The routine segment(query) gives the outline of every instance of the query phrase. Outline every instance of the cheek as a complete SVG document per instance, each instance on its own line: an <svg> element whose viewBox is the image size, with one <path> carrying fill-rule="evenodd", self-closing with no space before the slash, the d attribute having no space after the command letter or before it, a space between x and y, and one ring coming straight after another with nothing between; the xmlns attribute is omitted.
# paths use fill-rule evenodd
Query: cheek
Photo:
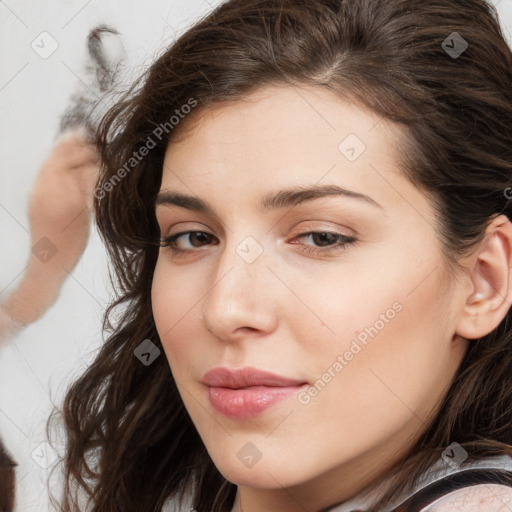
<svg viewBox="0 0 512 512"><path fill-rule="evenodd" d="M183 273L174 272L157 263L154 274L151 293L153 315L158 333L168 360L174 373L190 367L189 360L193 358L193 353L196 347L190 340L199 338L198 333L193 330L195 325L197 329L199 314L199 300L198 291L189 283L194 281L186 277Z"/></svg>
<svg viewBox="0 0 512 512"><path fill-rule="evenodd" d="M320 351L318 344L309 348L311 361L315 361L315 386L319 391L310 399L312 418L324 417L325 423L336 423L354 439L364 430L366 436L374 430L375 438L380 438L387 428L391 432L415 416L423 419L428 409L438 401L451 378L454 370L449 331L450 297L443 293L443 277L437 270L415 289L411 284L421 282L419 276L379 281L378 288L361 285L354 287L350 300L340 294L338 311L326 316L326 323L330 324L337 335L323 336ZM356 416L359 422L351 421Z"/></svg>
<svg viewBox="0 0 512 512"><path fill-rule="evenodd" d="M304 296L313 311L324 325L319 329L311 314L295 315L294 337L305 341L309 337L308 355L317 378L330 369L336 374L336 380L345 393L349 385L351 396L371 395L379 386L386 390L386 383L397 392L404 390L407 395L412 385L417 393L425 382L431 382L437 374L446 371L449 357L449 333L450 297L445 285L447 277L442 270L441 256L430 247L420 247L416 239L416 246L404 241L371 251L356 262L351 262L349 269L314 282L305 278L297 284L296 291ZM379 372L383 373L386 382L379 381ZM338 355L344 360L333 369L333 365L339 360ZM389 397L393 400L392 391L387 390ZM306 331L310 336L300 335Z"/></svg>

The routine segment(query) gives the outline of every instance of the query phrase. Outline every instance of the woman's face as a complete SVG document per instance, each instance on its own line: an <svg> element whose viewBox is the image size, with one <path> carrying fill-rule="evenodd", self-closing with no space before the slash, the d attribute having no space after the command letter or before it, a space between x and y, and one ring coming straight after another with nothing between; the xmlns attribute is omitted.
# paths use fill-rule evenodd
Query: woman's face
<svg viewBox="0 0 512 512"><path fill-rule="evenodd" d="M221 105L193 120L191 132L168 147L156 210L162 238L175 236L169 247L161 247L151 290L155 322L182 399L212 459L222 474L250 496L264 489L316 507L349 497L404 456L427 424L427 415L444 395L468 343L456 334L456 285L444 267L432 205L424 194L398 171L401 132L396 126L321 89L271 86L239 102Z"/></svg>

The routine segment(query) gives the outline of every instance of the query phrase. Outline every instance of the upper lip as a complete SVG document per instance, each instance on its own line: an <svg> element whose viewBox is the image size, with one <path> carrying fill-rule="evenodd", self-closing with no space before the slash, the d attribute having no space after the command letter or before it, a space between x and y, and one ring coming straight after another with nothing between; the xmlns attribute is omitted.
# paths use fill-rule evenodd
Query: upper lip
<svg viewBox="0 0 512 512"><path fill-rule="evenodd" d="M256 386L280 387L291 386L305 385L305 381L283 377L266 371L248 367L240 369L231 369L219 367L206 372L201 381L204 384L211 387L221 387L235 389Z"/></svg>

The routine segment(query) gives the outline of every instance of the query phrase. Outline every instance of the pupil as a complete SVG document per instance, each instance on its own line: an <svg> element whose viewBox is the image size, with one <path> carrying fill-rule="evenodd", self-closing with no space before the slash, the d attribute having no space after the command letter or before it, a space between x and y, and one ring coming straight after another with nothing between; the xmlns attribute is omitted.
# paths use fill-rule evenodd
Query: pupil
<svg viewBox="0 0 512 512"><path fill-rule="evenodd" d="M196 232L194 232L190 234L192 245L195 245L193 240L194 238L199 241L199 243L200 245L202 241L203 243L208 240L207 239L208 237L206 233ZM200 239L202 238L203 240Z"/></svg>
<svg viewBox="0 0 512 512"><path fill-rule="evenodd" d="M336 235L332 233L324 232L322 233L316 233L313 235L315 240L315 243L317 243L317 245L329 245L335 243L336 237Z"/></svg>

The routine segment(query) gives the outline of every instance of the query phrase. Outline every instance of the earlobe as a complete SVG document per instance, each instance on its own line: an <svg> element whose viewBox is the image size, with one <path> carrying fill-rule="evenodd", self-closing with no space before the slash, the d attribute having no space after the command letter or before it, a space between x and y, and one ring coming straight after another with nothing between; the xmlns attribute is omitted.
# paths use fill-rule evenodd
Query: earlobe
<svg viewBox="0 0 512 512"><path fill-rule="evenodd" d="M485 235L478 248L472 256L469 277L471 281L471 292L466 298L457 328L457 334L467 339L476 339L488 334L496 328L504 318L512 304L512 224L505 215L500 215L489 224Z"/></svg>

